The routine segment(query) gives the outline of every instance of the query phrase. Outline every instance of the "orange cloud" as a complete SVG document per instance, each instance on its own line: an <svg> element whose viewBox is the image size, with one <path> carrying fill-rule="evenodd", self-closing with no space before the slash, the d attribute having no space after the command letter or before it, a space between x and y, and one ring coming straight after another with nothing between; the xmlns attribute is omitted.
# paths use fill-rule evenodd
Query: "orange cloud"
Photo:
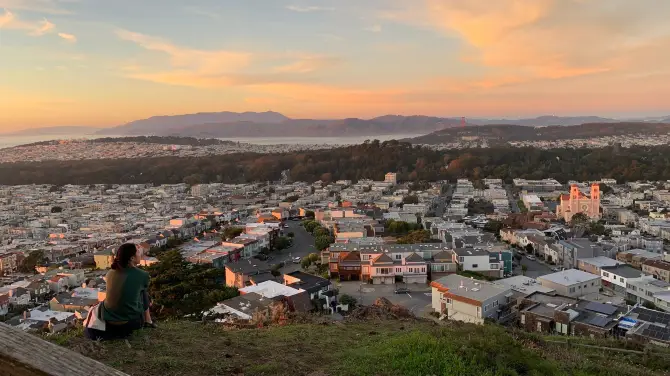
<svg viewBox="0 0 670 376"><path fill-rule="evenodd" d="M42 36L53 31L56 26L44 18L42 21L37 22L25 21L19 18L13 13L8 10L4 10L4 14L0 15L0 28L28 31L28 35L35 36Z"/></svg>
<svg viewBox="0 0 670 376"><path fill-rule="evenodd" d="M301 82L305 80L305 74L337 65L341 60L334 57L290 52L275 54L255 54L251 52L219 50L208 51L178 46L164 39L125 30L117 30L117 36L124 40L133 42L147 50L163 53L169 56L169 69L158 69L150 67L144 67L134 64L132 70L123 69L123 75L131 78L165 84L203 88L221 88L233 86L242 86L269 83Z"/></svg>
<svg viewBox="0 0 670 376"><path fill-rule="evenodd" d="M77 41L77 39L75 35L66 33L58 33L58 36L63 39L69 42L73 43Z"/></svg>

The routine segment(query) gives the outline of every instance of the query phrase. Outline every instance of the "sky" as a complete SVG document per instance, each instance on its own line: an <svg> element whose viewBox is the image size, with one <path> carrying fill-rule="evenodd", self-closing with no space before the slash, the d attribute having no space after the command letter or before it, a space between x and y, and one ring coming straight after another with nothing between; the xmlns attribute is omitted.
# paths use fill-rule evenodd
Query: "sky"
<svg viewBox="0 0 670 376"><path fill-rule="evenodd" d="M218 111L277 111L294 118L372 117L386 114L481 117L517 117L539 115L591 115L614 116L670 115L670 0L173 0L0 0L0 132L47 126L113 126L149 116Z"/></svg>

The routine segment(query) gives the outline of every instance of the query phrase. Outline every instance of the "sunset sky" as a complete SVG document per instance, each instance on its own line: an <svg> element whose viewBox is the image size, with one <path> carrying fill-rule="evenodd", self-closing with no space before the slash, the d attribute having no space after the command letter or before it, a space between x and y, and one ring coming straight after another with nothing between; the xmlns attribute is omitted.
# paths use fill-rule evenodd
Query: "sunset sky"
<svg viewBox="0 0 670 376"><path fill-rule="evenodd" d="M484 117L515 117L545 114L622 116L643 115L670 115L670 0L142 0L0 0L0 131L59 125L111 126L154 115L223 111L277 111L291 117L319 118L368 117L389 114Z"/></svg>

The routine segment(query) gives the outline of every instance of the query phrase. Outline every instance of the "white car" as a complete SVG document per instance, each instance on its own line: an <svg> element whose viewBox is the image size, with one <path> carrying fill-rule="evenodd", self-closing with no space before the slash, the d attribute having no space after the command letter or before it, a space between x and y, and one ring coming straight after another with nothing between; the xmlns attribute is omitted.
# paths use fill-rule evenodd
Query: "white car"
<svg viewBox="0 0 670 376"><path fill-rule="evenodd" d="M525 256L528 257L526 258L532 261L536 260L535 256L529 255Z"/></svg>
<svg viewBox="0 0 670 376"><path fill-rule="evenodd" d="M300 257L294 257L292 260L294 264L300 264L302 260L302 258Z"/></svg>

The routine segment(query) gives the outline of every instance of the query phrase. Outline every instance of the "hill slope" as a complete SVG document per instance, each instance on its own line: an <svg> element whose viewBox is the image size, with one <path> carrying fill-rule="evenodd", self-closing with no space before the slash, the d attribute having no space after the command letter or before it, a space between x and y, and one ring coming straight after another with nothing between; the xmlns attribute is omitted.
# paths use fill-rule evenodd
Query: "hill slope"
<svg viewBox="0 0 670 376"><path fill-rule="evenodd" d="M532 141L601 137L619 135L634 135L641 134L648 135L670 133L670 124L660 123L632 122L625 123L589 123L567 127L563 126L533 127L505 124L475 126L477 127L454 128L442 130L426 135L403 141L422 144L431 144L448 143L456 141L463 137L477 137L488 140L492 144L498 144L510 141Z"/></svg>
<svg viewBox="0 0 670 376"><path fill-rule="evenodd" d="M122 341L95 344L78 336L55 336L52 340L132 375L142 376L259 375L363 376L390 375L408 376L417 375L457 375L461 376L512 375L617 375L624 376L663 375L670 366L670 356L664 353L645 356L584 347L571 347L546 341L546 337L514 332L508 333L502 327L447 323L446 327L425 321L404 321L391 320L329 324L299 324L259 329L226 329L218 324L178 321L163 322L158 330L143 331L131 339L128 344ZM589 342L608 347L623 347L624 343L611 340L596 341L576 339L581 342Z"/></svg>

